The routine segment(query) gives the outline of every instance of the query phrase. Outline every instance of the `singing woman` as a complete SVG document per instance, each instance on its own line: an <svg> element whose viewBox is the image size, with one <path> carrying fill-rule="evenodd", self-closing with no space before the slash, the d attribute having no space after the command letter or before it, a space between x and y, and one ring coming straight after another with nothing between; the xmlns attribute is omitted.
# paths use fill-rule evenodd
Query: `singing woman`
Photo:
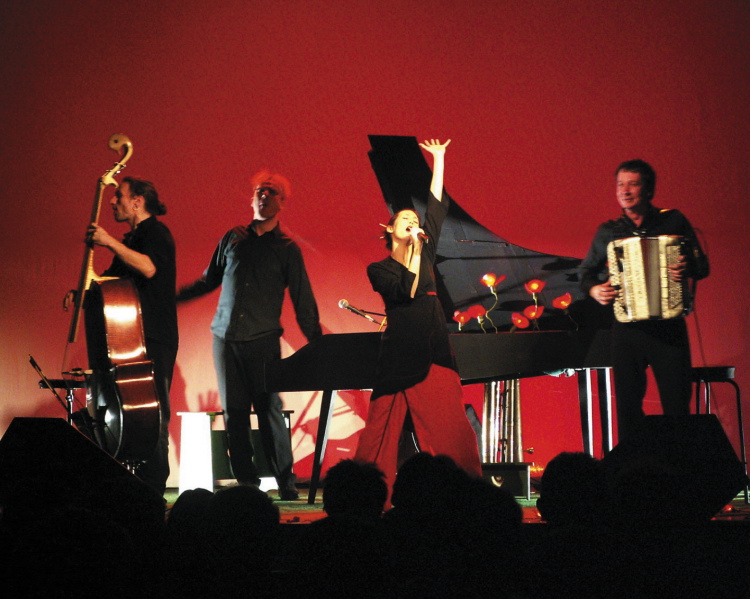
<svg viewBox="0 0 750 599"><path fill-rule="evenodd" d="M411 209L401 210L393 215L385 228L384 236L389 254L385 259L369 265L367 271L373 289L382 296L387 317L387 327L382 334L376 379L366 424L361 434L356 459L374 463L384 472L390 491L396 476L399 440L407 414L411 417L417 442L421 451L449 456L470 475L481 476L481 467L476 436L465 414L461 384L449 340L447 325L442 307L437 297L433 269L441 227L448 210L448 201L443 199L444 155L450 140L443 144L433 139L419 145L433 156L433 171L424 224L420 227L419 216Z"/></svg>

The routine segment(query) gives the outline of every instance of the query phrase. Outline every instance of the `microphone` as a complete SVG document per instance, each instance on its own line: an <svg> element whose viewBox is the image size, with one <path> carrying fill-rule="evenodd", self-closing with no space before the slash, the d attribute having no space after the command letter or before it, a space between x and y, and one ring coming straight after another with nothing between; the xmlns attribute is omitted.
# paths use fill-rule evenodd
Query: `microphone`
<svg viewBox="0 0 750 599"><path fill-rule="evenodd" d="M377 322L370 316L364 312L350 305L346 299L342 299L338 302L338 306L343 309L346 309L360 316L365 318L370 321L377 324Z"/></svg>
<svg viewBox="0 0 750 599"><path fill-rule="evenodd" d="M417 237L423 241L425 243L429 243L429 238L425 233L421 232L417 233ZM411 232L411 227L407 228L407 232Z"/></svg>

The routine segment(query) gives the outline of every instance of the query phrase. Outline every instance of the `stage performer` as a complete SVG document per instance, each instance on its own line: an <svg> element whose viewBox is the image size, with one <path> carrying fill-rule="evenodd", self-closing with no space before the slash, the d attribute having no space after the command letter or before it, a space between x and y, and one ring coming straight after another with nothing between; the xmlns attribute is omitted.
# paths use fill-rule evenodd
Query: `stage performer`
<svg viewBox="0 0 750 599"><path fill-rule="evenodd" d="M252 409L257 415L260 437L270 467L276 479L280 500L296 500L299 496L293 471L293 458L289 434L282 414L282 401L277 393L267 393L264 389L264 362L281 359L280 341L283 331L280 320L285 291L288 287L300 328L309 342L321 335L318 310L300 249L280 228L280 215L290 194L290 183L281 175L262 170L252 177L254 219L249 225L235 227L223 236L201 278L180 290L178 302L202 295L222 286L217 309L212 324L214 361L224 417L233 474L240 485L260 485L260 480L251 439L250 416Z"/></svg>
<svg viewBox="0 0 750 599"><path fill-rule="evenodd" d="M407 414L411 417L417 442L421 451L447 455L471 475L482 476L476 436L465 414L462 389L450 343L443 309L437 297L433 269L442 223L448 211L448 200L443 198L444 154L450 140L442 144L437 140L429 140L419 145L433 156L433 174L428 198L424 228L420 227L418 215L411 209L401 210L391 217L383 233L390 256L368 266L367 271L373 289L382 296L387 317L387 327L382 335L377 368L377 379L372 393L366 425L360 436L355 459L375 464L384 472L390 493L396 476L399 440Z"/></svg>
<svg viewBox="0 0 750 599"><path fill-rule="evenodd" d="M116 222L127 222L131 229L121 242L111 236L103 227L92 223L89 227L87 240L113 251L114 257L111 265L101 276L132 279L138 291L141 307L147 357L153 362L154 377L161 408L161 426L155 454L139 467L137 475L163 496L170 471L168 457L169 441L170 401L169 394L178 347L178 329L175 296L176 282L176 258L175 245L170 229L156 217L166 214L167 208L159 199L157 191L151 182L125 176L110 201Z"/></svg>
<svg viewBox="0 0 750 599"><path fill-rule="evenodd" d="M665 415L689 415L692 386L690 347L685 317L662 320L647 320L622 323L613 319L612 338L612 352L619 439L621 441L639 427L644 417L643 404L647 383L647 366L651 366L658 387L662 409ZM678 235L686 238L687 250L669 269L672 280L679 281L686 277L696 281L709 275L708 261L688 219L678 210L657 208L651 203L655 193L656 173L646 161L636 159L624 162L616 168L616 199L623 213L618 219L608 221L599 226L589 251L580 268L580 282L582 290L603 306L611 306L619 292L610 284L607 257L607 246L611 241L631 237L650 237L664 235Z"/></svg>

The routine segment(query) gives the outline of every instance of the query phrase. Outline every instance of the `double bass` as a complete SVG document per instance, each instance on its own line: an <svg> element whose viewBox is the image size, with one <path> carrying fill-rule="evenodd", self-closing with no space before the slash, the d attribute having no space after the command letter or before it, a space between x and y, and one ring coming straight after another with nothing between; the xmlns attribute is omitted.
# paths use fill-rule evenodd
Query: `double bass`
<svg viewBox="0 0 750 599"><path fill-rule="evenodd" d="M83 263L75 298L74 310L68 337L68 344L76 342L83 309L89 367L86 378L87 396L87 413L93 439L101 448L133 471L154 453L158 441L161 422L160 402L154 379L153 363L147 357L140 302L138 292L132 280L97 276L93 264L93 242L87 241ZM104 190L109 186L119 187L115 177L126 165L133 152L133 145L127 136L115 134L109 140L109 148L120 154L120 159L98 179L90 223L98 224Z"/></svg>

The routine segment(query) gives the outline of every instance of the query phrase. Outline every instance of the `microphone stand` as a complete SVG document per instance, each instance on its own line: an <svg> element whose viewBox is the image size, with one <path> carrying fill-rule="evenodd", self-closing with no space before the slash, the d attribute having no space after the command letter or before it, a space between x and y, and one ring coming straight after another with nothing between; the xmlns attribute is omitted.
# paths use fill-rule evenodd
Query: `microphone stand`
<svg viewBox="0 0 750 599"><path fill-rule="evenodd" d="M378 331L379 333L387 323L387 317L385 314L356 308L352 306L345 300L339 300L338 306L351 312L363 317L379 326ZM379 316L383 317L383 321L379 322L369 317L372 316Z"/></svg>
<svg viewBox="0 0 750 599"><path fill-rule="evenodd" d="M74 393L77 388L85 388L85 382L73 382L65 380L56 380L52 381L47 378L31 354L29 354L29 361L32 366L40 377L39 388L46 388L51 392L66 411L67 421L68 425L73 425L74 401L75 397ZM64 401L57 392L55 388L66 389L66 397Z"/></svg>

